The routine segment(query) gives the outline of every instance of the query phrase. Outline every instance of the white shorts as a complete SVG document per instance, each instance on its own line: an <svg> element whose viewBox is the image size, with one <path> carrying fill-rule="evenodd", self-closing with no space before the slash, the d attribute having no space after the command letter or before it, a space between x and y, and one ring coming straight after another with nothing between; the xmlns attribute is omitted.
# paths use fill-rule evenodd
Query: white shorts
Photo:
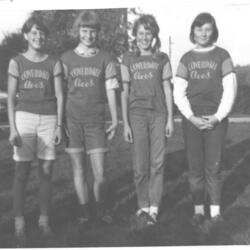
<svg viewBox="0 0 250 250"><path fill-rule="evenodd" d="M22 141L21 147L14 146L14 150L13 159L16 161L33 161L36 157L43 160L55 160L56 157L54 139L54 133L56 128L56 124L57 120L56 115L42 115L30 113L29 112L17 111L15 115L16 123L17 130L21 138L21 143Z"/></svg>

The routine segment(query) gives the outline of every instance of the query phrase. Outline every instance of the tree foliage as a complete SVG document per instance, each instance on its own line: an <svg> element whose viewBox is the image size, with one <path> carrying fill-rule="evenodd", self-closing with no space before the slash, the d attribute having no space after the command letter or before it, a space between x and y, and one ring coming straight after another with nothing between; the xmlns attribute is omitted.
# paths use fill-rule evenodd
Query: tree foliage
<svg viewBox="0 0 250 250"><path fill-rule="evenodd" d="M40 17L48 27L50 32L47 44L47 49L48 53L60 56L65 51L71 49L76 46L77 42L71 35L71 30L74 19L81 10L44 10L40 11L34 11L32 14ZM109 51L117 57L124 53L128 48L127 21L127 9L123 8L119 8L117 9L100 9L96 10L100 16L102 27L99 39L99 46L104 49ZM7 34L0 45L0 89L6 90L7 74L8 65L11 58L19 53L24 51L26 45L21 33L15 33L11 34Z"/></svg>

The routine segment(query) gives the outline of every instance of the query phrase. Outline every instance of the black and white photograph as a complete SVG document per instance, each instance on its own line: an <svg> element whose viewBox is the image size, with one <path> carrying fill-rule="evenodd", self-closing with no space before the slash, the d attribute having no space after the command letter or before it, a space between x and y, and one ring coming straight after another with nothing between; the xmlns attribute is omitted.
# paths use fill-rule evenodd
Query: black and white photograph
<svg viewBox="0 0 250 250"><path fill-rule="evenodd" d="M247 28L250 23L250 0L206 0L130 1L114 2L113 0L102 2L96 0L89 2L74 0L66 2L58 1L0 0L0 248L41 248L152 247L177 248L198 246L204 248L224 246L232 248L244 248L250 246L250 33Z"/></svg>

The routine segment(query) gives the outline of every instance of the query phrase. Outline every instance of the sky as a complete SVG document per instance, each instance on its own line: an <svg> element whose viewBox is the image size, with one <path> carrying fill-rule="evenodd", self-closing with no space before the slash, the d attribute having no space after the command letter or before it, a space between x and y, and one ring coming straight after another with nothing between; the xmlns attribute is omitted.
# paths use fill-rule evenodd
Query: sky
<svg viewBox="0 0 250 250"><path fill-rule="evenodd" d="M169 38L171 35L171 60L173 68L176 68L179 60L182 54L183 54L194 46L189 42L189 35L191 23L197 14L204 11L209 12L215 17L219 32L219 38L217 44L222 47L228 50L232 57L235 65L245 65L250 64L250 31L249 27L250 21L250 0L167 0L163 1L159 0L150 1L140 0L120 0L122 1L106 0L100 2L96 0L89 1L75 0L66 1L52 0L35 1L25 0L0 0L0 41L6 33L20 30L23 23L32 10L39 9L68 9L101 8L134 7L140 8L143 13L152 14L155 16L160 28L160 36L162 44L162 50L169 54Z"/></svg>
<svg viewBox="0 0 250 250"><path fill-rule="evenodd" d="M250 23L250 2L249 5L231 4L214 5L214 4L201 5L183 6L173 6L162 8L156 7L152 8L148 7L141 8L143 12L153 14L156 18L160 27L160 36L162 43L162 50L169 53L169 37L171 36L172 63L174 67L179 60L182 54L183 54L194 46L189 39L190 28L194 18L201 12L210 12L215 18L219 32L219 37L217 43L217 45L227 49L231 55L235 64L245 65L250 63L250 31L249 27Z"/></svg>

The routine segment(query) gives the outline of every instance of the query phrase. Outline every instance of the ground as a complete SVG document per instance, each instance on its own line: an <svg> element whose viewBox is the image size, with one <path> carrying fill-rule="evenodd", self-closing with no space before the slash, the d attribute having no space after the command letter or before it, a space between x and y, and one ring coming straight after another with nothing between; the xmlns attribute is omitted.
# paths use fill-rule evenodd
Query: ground
<svg viewBox="0 0 250 250"><path fill-rule="evenodd" d="M58 159L55 164L53 183L53 194L50 214L54 237L52 241L46 242L41 239L37 228L38 208L38 182L35 162L32 170L27 190L26 209L25 217L28 223L28 240L27 247L87 247L136 246L179 246L202 245L221 245L250 244L250 173L249 169L250 153L250 127L249 123L230 123L229 127L226 150L223 162L223 177L222 210L225 221L214 226L209 234L202 235L190 225L190 218L192 211L192 206L187 179L187 166L183 146L182 133L179 122L177 123L174 136L169 141L166 149L164 194L160 214L159 223L155 226L139 231L134 232L132 219L136 209L136 202L131 165L131 158L130 145L124 142L121 135L122 129L120 124L117 135L109 144L109 151L106 164L106 174L108 179L110 208L115 220L114 224L106 226L94 224L85 229L80 231L76 225L76 198L73 190L72 173L68 156L63 152L63 145L58 148ZM0 248L14 247L11 191L13 179L14 165L11 157L12 151L7 139L8 135L8 128L1 128L0 133L0 227Z"/></svg>

